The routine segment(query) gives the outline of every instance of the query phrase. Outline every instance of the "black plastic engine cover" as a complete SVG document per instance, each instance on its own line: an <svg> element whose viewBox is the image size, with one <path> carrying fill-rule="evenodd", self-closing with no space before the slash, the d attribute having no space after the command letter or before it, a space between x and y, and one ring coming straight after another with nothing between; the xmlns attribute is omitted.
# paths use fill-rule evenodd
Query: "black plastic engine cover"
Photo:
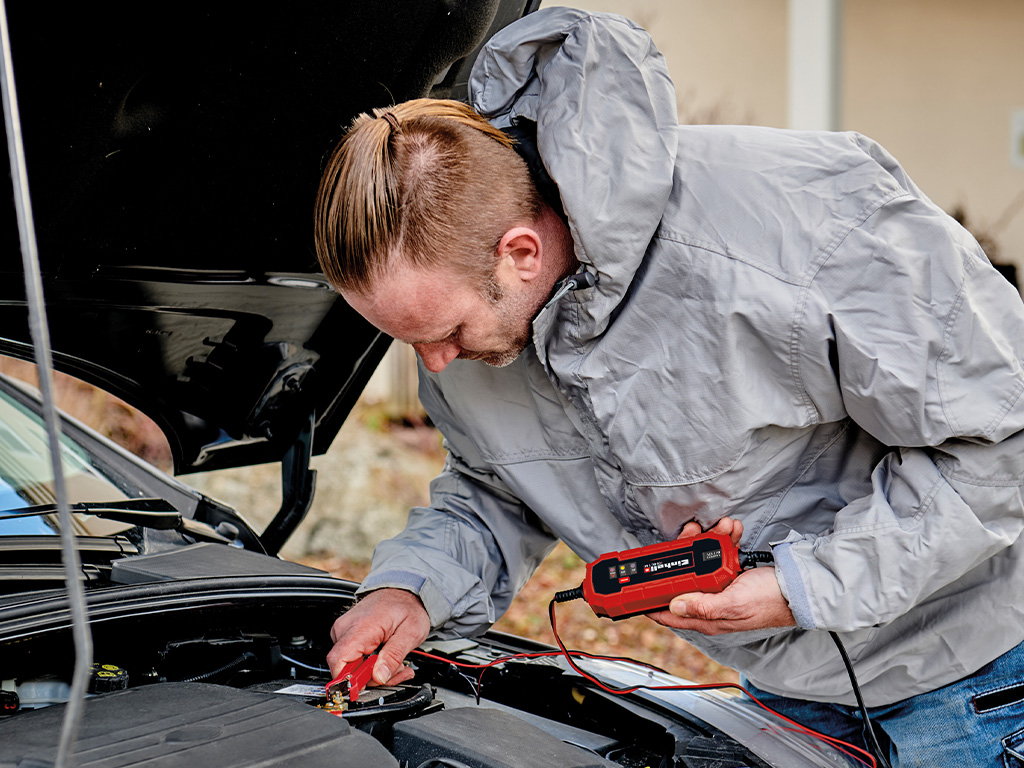
<svg viewBox="0 0 1024 768"><path fill-rule="evenodd" d="M148 768L230 768L246 766L300 766L304 768L398 768L398 763L376 739L350 726L345 720L291 698L200 683L165 683L131 689L88 699L72 762L78 768L117 768L144 765ZM11 717L0 724L0 766L51 766L55 761L65 707L61 704Z"/></svg>
<svg viewBox="0 0 1024 768"><path fill-rule="evenodd" d="M621 768L616 764L581 748L571 745L507 712L487 707L465 707L444 711L395 724L393 753L403 764L418 766L440 758L468 768L535 768L539 766L565 768Z"/></svg>

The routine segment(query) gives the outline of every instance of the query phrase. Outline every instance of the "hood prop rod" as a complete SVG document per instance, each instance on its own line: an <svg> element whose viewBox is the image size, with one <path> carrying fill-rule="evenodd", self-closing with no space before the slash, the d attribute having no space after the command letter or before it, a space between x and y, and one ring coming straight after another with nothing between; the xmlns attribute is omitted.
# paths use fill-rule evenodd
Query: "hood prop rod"
<svg viewBox="0 0 1024 768"><path fill-rule="evenodd" d="M282 459L282 505L271 522L260 536L260 542L268 555L277 555L283 545L303 519L311 506L315 488L316 470L310 469L314 426L314 414L310 413L295 441Z"/></svg>
<svg viewBox="0 0 1024 768"><path fill-rule="evenodd" d="M28 318L42 398L42 412L46 426L60 526L61 547L72 633L74 661L70 691L63 718L55 762L56 768L70 766L84 708L84 699L92 665L93 646L80 570L81 566L71 515L63 467L60 439L61 425L55 404L52 382L53 364L36 236L28 184L27 171L15 85L6 3L0 0L0 79L11 176L25 277Z"/></svg>

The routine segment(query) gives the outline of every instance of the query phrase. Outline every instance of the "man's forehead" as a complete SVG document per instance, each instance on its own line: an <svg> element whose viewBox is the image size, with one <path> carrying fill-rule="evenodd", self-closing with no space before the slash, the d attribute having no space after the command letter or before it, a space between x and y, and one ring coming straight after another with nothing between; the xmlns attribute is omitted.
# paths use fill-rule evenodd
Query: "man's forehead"
<svg viewBox="0 0 1024 768"><path fill-rule="evenodd" d="M361 315L379 329L397 339L410 343L421 343L438 341L448 336L454 329L455 317L466 301L464 282L447 270L404 264L392 267L366 291L341 291L343 298Z"/></svg>
<svg viewBox="0 0 1024 768"><path fill-rule="evenodd" d="M380 308L392 307L402 298L413 304L422 304L439 291L450 291L456 283L456 278L444 269L411 264L403 260L392 260L386 268L370 283L369 287L355 290L351 289L342 289L341 294L351 305L357 303L363 307L376 311Z"/></svg>

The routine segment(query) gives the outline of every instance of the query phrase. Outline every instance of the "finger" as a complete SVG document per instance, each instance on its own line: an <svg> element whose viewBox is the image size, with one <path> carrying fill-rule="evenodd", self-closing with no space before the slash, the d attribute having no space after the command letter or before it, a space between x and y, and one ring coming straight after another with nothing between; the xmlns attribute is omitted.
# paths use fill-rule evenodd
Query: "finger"
<svg viewBox="0 0 1024 768"><path fill-rule="evenodd" d="M744 528L742 521L738 520L733 520L734 525L731 537L732 541L735 546L739 546L743 534Z"/></svg>
<svg viewBox="0 0 1024 768"><path fill-rule="evenodd" d="M726 609L732 606L733 601L724 593L713 593L696 592L679 595L673 598L668 608L670 613L676 617L706 621L713 621L734 617L726 614Z"/></svg>
<svg viewBox="0 0 1024 768"><path fill-rule="evenodd" d="M708 531L725 535L731 535L736 521L730 517L723 517L713 526Z"/></svg>
<svg viewBox="0 0 1024 768"><path fill-rule="evenodd" d="M342 668L348 663L359 660L373 653L383 640L383 632L379 626L358 625L343 635L327 654L327 661L333 676L339 674Z"/></svg>
<svg viewBox="0 0 1024 768"><path fill-rule="evenodd" d="M334 645L329 654L344 661L350 661L373 652L385 638L383 627L378 623L371 621L372 617L365 617L363 621L352 622L336 633L332 631L332 637L337 636Z"/></svg>
<svg viewBox="0 0 1024 768"><path fill-rule="evenodd" d="M373 607L380 599L380 595L376 593L371 593L362 600L353 604L340 616L334 621L330 633L332 642L337 643L354 628L370 619L374 611Z"/></svg>
<svg viewBox="0 0 1024 768"><path fill-rule="evenodd" d="M673 626L672 622L677 618L667 610L662 610L660 611L655 611L645 614L645 617L660 625L668 627Z"/></svg>
<svg viewBox="0 0 1024 768"><path fill-rule="evenodd" d="M689 618L681 618L668 611L653 612L647 616L657 623L668 628L692 631L705 635L711 636L723 634L744 629L734 622L726 621L706 621Z"/></svg>
<svg viewBox="0 0 1024 768"><path fill-rule="evenodd" d="M331 634L334 644L327 654L327 661L333 675L339 674L341 669L348 663L359 660L375 652L387 636L386 625L374 611L367 609L366 603L359 603L337 619L332 627Z"/></svg>
<svg viewBox="0 0 1024 768"><path fill-rule="evenodd" d="M349 627L358 616L358 612L354 617L351 609L334 621L330 631L330 635L332 643L337 643L345 634Z"/></svg>
<svg viewBox="0 0 1024 768"><path fill-rule="evenodd" d="M332 643L337 643L344 631L342 624L344 620L348 617L350 610L344 613L334 621L330 630L330 638Z"/></svg>
<svg viewBox="0 0 1024 768"><path fill-rule="evenodd" d="M722 517L709 531L729 536L734 545L738 546L743 533L743 523L739 520L729 517Z"/></svg>
<svg viewBox="0 0 1024 768"><path fill-rule="evenodd" d="M701 533L702 531L700 524L695 521L690 521L683 526L677 538L680 539L691 538Z"/></svg>
<svg viewBox="0 0 1024 768"><path fill-rule="evenodd" d="M403 663L397 673L384 683L389 686L395 686L405 682L411 679L415 676L415 671L407 664Z"/></svg>
<svg viewBox="0 0 1024 768"><path fill-rule="evenodd" d="M401 674L406 656L423 642L429 633L429 622L424 611L422 615L415 613L408 616L397 625L394 632L378 653L378 659L374 667L373 677L380 684L387 684L392 678Z"/></svg>
<svg viewBox="0 0 1024 768"><path fill-rule="evenodd" d="M724 535L729 536L733 544L738 546L743 532L743 525L741 521L730 517L725 517L720 520L713 530Z"/></svg>

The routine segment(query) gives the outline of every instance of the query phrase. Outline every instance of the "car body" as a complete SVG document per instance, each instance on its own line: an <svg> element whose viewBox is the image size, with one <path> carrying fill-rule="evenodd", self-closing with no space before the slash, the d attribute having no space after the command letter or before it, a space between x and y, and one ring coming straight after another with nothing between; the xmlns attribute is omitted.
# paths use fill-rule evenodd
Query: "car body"
<svg viewBox="0 0 1024 768"><path fill-rule="evenodd" d="M461 97L476 50L490 34L536 6L528 0L382 0L371 4L314 3L284 12L185 4L70 8L56 15L24 3L8 8L8 21L55 367L109 391L153 417L169 439L176 477L163 473L66 416L61 439L95 663L71 762L88 766L273 765L390 767L503 766L847 766L856 762L838 749L798 732L735 691L645 690L618 696L590 684L549 648L501 633L425 645L412 684L368 690L333 713L324 689L330 624L354 603L355 584L275 556L308 508L315 487L309 458L326 450L390 342L343 303L319 274L311 246L311 209L322 159L355 113L423 94ZM75 622L64 580L45 425L38 393L4 377L0 387L0 607L0 765L53 765L71 694ZM284 492L279 513L262 532L247 524L244 514L206 496L177 478L188 473L280 461ZM1 222L0 354L34 358L13 207ZM588 659L577 662L612 687L679 685L678 679L625 659ZM473 672L449 663L488 664L515 653L527 656Z"/></svg>

